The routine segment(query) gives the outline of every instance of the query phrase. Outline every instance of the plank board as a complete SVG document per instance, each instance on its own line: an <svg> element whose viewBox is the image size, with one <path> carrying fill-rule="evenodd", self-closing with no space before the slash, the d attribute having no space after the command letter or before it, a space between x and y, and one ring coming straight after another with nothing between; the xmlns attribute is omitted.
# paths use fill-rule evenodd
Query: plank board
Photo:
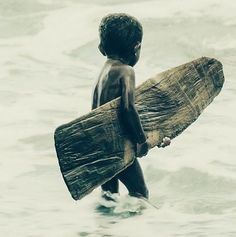
<svg viewBox="0 0 236 237"><path fill-rule="evenodd" d="M119 97L81 117L57 128L54 135L55 141L55 145L61 171L66 184L73 198L76 200L80 199L97 187L106 182L131 164L135 156L134 146L130 140L128 132L124 128L119 107L120 101ZM203 57L196 60L163 72L146 81L136 89L136 98L135 102L145 132L148 138L148 142L151 148L157 146L162 140L166 135L172 139L181 133L186 128L197 119L202 112L213 100L220 92L224 82L224 78L222 64L215 59Z"/></svg>

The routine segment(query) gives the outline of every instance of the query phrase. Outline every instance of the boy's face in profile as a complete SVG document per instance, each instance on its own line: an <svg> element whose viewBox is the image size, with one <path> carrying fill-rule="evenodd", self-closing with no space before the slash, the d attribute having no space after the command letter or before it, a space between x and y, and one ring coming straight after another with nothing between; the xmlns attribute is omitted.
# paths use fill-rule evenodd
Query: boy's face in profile
<svg viewBox="0 0 236 237"><path fill-rule="evenodd" d="M132 56L129 63L127 63L131 66L134 66L138 61L140 56L141 46L141 42L139 42L134 48L134 53L133 58Z"/></svg>

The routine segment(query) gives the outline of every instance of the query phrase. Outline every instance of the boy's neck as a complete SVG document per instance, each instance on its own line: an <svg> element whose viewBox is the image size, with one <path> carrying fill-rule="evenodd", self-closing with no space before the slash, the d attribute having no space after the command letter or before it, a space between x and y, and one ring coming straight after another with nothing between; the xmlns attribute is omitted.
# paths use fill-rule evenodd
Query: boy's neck
<svg viewBox="0 0 236 237"><path fill-rule="evenodd" d="M128 60L126 60L116 55L109 55L111 56L107 56L108 61L109 60L113 60L121 62L122 64L129 65L129 64Z"/></svg>

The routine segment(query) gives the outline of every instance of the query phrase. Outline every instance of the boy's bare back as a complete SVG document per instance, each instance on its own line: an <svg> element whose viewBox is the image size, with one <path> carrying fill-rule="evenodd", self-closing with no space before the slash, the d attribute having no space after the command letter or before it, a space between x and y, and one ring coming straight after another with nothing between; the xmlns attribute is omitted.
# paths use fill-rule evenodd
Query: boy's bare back
<svg viewBox="0 0 236 237"><path fill-rule="evenodd" d="M127 89L124 87L130 87L134 86L134 76L134 72L132 67L121 63L120 61L111 59L108 59L103 68L99 76L97 83L95 87L93 99L92 109L96 108L122 95L122 91L127 90L134 90L134 87L132 88L127 88Z"/></svg>

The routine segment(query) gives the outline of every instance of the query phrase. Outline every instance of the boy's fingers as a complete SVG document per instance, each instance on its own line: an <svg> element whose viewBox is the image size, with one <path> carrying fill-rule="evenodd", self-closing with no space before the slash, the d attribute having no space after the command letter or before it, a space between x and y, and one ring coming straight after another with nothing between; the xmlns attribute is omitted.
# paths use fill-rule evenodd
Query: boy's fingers
<svg viewBox="0 0 236 237"><path fill-rule="evenodd" d="M171 141L172 140L168 137L164 137L161 144L163 148L164 147L170 145Z"/></svg>

